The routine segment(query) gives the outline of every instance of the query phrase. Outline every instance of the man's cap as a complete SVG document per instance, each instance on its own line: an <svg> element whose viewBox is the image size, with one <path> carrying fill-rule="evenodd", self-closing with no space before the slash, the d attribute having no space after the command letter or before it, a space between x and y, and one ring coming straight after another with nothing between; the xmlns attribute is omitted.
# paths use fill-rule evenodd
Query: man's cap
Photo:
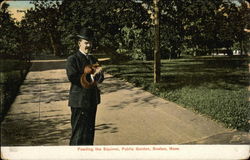
<svg viewBox="0 0 250 160"><path fill-rule="evenodd" d="M78 35L77 33L77 37L81 39L84 39L88 41L92 41L94 36L94 33L91 29L87 28L82 28L79 33Z"/></svg>

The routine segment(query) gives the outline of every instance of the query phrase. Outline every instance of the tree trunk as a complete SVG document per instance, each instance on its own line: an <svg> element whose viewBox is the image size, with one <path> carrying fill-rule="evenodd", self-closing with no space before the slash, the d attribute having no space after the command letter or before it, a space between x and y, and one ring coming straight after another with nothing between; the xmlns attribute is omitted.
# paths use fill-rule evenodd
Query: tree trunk
<svg viewBox="0 0 250 160"><path fill-rule="evenodd" d="M50 31L49 34L51 45L53 51L53 55L56 56L60 56L61 54L59 46L56 40L56 37L55 39Z"/></svg>
<svg viewBox="0 0 250 160"><path fill-rule="evenodd" d="M243 47L243 41L241 39L240 44L240 55L243 55L244 50Z"/></svg>
<svg viewBox="0 0 250 160"><path fill-rule="evenodd" d="M159 20L159 9L158 4L159 0L154 0L154 13L155 11L154 20L154 28L155 36L154 34L155 41L154 39L155 44L154 51L154 83L159 83L160 81L160 73L161 75L160 66L160 37Z"/></svg>

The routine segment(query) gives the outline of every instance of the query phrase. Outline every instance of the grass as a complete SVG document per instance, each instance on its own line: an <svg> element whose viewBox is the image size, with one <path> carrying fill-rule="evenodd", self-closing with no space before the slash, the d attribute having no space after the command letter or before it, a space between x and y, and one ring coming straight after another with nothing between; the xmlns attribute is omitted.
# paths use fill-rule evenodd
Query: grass
<svg viewBox="0 0 250 160"><path fill-rule="evenodd" d="M105 67L106 72L110 73L116 77L119 77L128 81L158 96L181 105L194 111L205 115L213 119L223 123L228 127L240 130L247 131L249 130L249 106L248 97L249 93L247 89L249 85L248 57L201 57L193 58L189 57L189 58L178 59L169 61L170 60L161 60L161 81L158 85L153 83L153 61L132 61L122 62L118 64L106 64Z"/></svg>
<svg viewBox="0 0 250 160"><path fill-rule="evenodd" d="M0 120L2 121L4 117L15 98L18 92L19 88L23 81L27 73L30 66L30 64L24 61L17 60L11 59L0 59L0 97L1 95L0 104Z"/></svg>

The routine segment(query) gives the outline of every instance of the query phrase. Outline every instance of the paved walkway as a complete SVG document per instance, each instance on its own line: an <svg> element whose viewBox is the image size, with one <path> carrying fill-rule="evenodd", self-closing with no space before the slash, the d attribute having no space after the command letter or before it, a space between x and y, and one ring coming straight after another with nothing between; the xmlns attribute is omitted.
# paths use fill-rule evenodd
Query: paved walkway
<svg viewBox="0 0 250 160"><path fill-rule="evenodd" d="M102 103L99 105L97 115L95 145L119 145L148 144L249 144L250 140L250 134L246 132L240 132L226 128L219 124L205 117L181 107L174 103L164 100L133 86L126 82L118 79L106 74L106 78L104 82L100 87L102 91ZM66 77L65 69L65 60L58 60L34 60L31 70L28 74L24 83L21 87L20 93L11 108L2 125L2 145L6 146L19 145L21 146L30 145L34 146L39 145L68 145L71 130L70 125L70 110L67 106L69 83Z"/></svg>

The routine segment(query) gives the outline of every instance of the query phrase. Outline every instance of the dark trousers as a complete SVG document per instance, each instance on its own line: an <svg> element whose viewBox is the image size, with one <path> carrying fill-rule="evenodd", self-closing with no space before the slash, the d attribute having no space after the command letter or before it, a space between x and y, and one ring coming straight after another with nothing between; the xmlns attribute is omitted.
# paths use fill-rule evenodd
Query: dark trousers
<svg viewBox="0 0 250 160"><path fill-rule="evenodd" d="M93 107L94 109L90 111L84 111L80 108L72 108L71 106L71 114L72 112L71 119L72 133L70 141L70 145L93 145L94 140L95 128L96 111L96 107Z"/></svg>

